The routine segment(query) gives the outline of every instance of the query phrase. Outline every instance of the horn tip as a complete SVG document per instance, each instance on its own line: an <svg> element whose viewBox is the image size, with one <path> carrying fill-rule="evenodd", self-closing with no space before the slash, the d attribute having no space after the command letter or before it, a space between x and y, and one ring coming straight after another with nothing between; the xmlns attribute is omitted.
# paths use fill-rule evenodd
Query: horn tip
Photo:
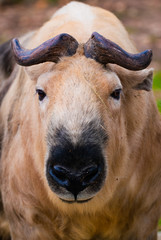
<svg viewBox="0 0 161 240"><path fill-rule="evenodd" d="M147 66L151 63L153 55L152 49L149 49L145 51L145 55L147 56Z"/></svg>
<svg viewBox="0 0 161 240"><path fill-rule="evenodd" d="M14 52L15 49L20 49L21 47L18 39L17 38L13 38L11 41L11 46Z"/></svg>
<svg viewBox="0 0 161 240"><path fill-rule="evenodd" d="M152 49L147 50L149 51L149 54L152 59L153 53Z"/></svg>

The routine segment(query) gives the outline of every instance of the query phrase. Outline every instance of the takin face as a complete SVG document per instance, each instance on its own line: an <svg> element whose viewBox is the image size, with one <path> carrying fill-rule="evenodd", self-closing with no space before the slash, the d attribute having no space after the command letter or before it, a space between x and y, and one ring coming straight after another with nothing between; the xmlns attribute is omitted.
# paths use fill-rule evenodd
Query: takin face
<svg viewBox="0 0 161 240"><path fill-rule="evenodd" d="M86 202L94 198L97 193L105 190L106 182L111 178L116 178L121 170L119 162L126 159L126 142L124 120L121 108L122 86L120 81L116 74L109 69L105 69L93 61L77 54L73 59L67 58L53 66L50 73L46 73L39 76L36 85L36 90L38 97L35 101L39 101L38 112L40 114L41 126L47 126L44 134L46 154L45 161L45 172L47 184L50 188L50 198L53 199L54 195L65 202L75 202L79 203ZM119 151L113 151L113 147L117 145ZM108 186L109 196L111 190ZM119 165L115 170L114 165ZM102 193L102 197L106 194ZM119 140L124 139L124 141Z"/></svg>
<svg viewBox="0 0 161 240"><path fill-rule="evenodd" d="M52 61L57 63L44 63L41 68L37 65L26 69L26 72L36 85L36 92L38 96L35 100L37 118L40 122L41 136L43 144L42 149L46 149L42 155L46 155L41 165L39 159L35 158L36 164L39 168L40 173L43 178L49 197L56 205L62 209L69 209L69 203L75 203L74 206L79 209L79 203L85 203L80 207L88 205L88 209L93 208L95 212L99 207L107 203L107 196L109 200L112 192L114 192L119 178L126 175L126 169L128 158L128 150L126 120L123 87L119 77L104 63L110 61L108 52L99 57L97 51L93 53L92 46L98 46L98 40L106 45L106 41L101 35L94 33L86 45L78 45L76 41L70 36L65 36L65 43L62 43L62 35L48 41L34 50L23 50L17 41L13 40L13 49L16 61L23 66L28 66L47 61ZM151 81L144 75L150 75L148 70L135 86L130 86L139 89L149 90L151 86ZM116 58L111 60L112 64L115 60L118 65L123 64L126 68L131 69L131 63L127 63L126 55L120 63L120 57L115 54ZM134 63L143 56L131 56L132 66L138 70L144 67L148 64L144 61L144 66L138 66ZM51 59L51 50L59 52L54 52ZM53 44L59 46L54 50ZM59 62L59 57L65 56ZM110 41L110 50L113 46ZM52 46L45 48L52 43ZM31 124L37 125L36 122ZM106 59L102 59L104 55ZM43 53L38 52L43 50Z"/></svg>
<svg viewBox="0 0 161 240"><path fill-rule="evenodd" d="M111 119L104 118L106 112L106 108L108 108L109 113L114 118L117 111L120 112L121 84L116 75L102 70L102 74L97 74L93 67L86 69L86 65L84 59L78 61L76 61L67 68L62 76L60 82L60 73L56 77L54 73L48 80L54 84L54 78L61 83L57 94L47 91L47 96L54 97L53 106L52 106L50 119L48 123L47 138L47 143L48 149L46 159L46 175L50 188L63 200L73 202L75 201L80 202L87 201L94 197L98 191L102 188L108 171L107 156L107 146L109 141L114 141L110 133L107 129L112 129L116 124L119 129L121 122L120 115L113 123L113 127L110 126ZM38 89L44 89L39 81ZM97 80L98 79L102 78L101 86ZM106 92L102 91L102 85L107 90ZM104 100L109 99L109 106ZM111 82L111 89L108 89L110 80ZM46 99L44 97L44 104L42 101L41 105L45 104ZM72 74L72 68L74 68L74 72Z"/></svg>

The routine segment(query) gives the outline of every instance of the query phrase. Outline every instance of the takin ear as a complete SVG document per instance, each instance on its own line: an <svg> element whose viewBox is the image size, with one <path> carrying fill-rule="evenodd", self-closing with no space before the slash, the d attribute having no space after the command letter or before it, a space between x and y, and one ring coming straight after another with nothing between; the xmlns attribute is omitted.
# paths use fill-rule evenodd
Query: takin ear
<svg viewBox="0 0 161 240"><path fill-rule="evenodd" d="M40 64L27 67L24 67L24 69L26 73L30 80L35 81L33 82L37 82L37 80L40 76L41 75L52 71L55 64L56 63L50 62L44 62L46 63L42 63Z"/></svg>
<svg viewBox="0 0 161 240"><path fill-rule="evenodd" d="M153 75L153 68L149 69L142 70L139 75L140 76L138 76L141 81L142 82L138 81L140 82L136 84L133 88L133 89L138 90L140 90L151 91L152 87Z"/></svg>
<svg viewBox="0 0 161 240"><path fill-rule="evenodd" d="M141 90L150 91L152 88L153 70L153 68L141 70L139 71L133 71L125 69L119 66L115 65L111 66L113 65L111 63L110 67L112 70L112 71L116 72L116 73L120 79L124 89L132 89L130 88L137 90Z"/></svg>

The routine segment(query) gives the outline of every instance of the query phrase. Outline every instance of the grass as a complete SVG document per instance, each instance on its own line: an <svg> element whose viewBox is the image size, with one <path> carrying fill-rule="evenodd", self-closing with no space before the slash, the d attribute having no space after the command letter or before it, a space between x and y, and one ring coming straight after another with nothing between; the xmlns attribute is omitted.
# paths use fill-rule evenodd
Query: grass
<svg viewBox="0 0 161 240"><path fill-rule="evenodd" d="M157 105L160 112L161 112L161 71L159 71L154 74L153 83L153 88L154 94L156 98ZM160 218L158 225L158 230L161 231L161 220Z"/></svg>
<svg viewBox="0 0 161 240"><path fill-rule="evenodd" d="M157 105L160 112L161 112L161 71L159 71L154 74L153 83L153 88L154 94L156 98Z"/></svg>
<svg viewBox="0 0 161 240"><path fill-rule="evenodd" d="M160 112L161 112L161 99L157 100L157 105Z"/></svg>
<svg viewBox="0 0 161 240"><path fill-rule="evenodd" d="M161 90L161 71L159 71L154 74L153 83L153 90Z"/></svg>
<svg viewBox="0 0 161 240"><path fill-rule="evenodd" d="M158 225L158 228L160 232L161 230L161 220L160 218Z"/></svg>

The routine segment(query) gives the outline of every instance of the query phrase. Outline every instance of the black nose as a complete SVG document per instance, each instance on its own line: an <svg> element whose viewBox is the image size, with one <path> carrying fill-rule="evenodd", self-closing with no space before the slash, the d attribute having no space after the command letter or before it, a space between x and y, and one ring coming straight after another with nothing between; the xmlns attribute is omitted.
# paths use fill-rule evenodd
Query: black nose
<svg viewBox="0 0 161 240"><path fill-rule="evenodd" d="M51 168L50 167L49 173L50 175L56 183L65 188L69 191L76 197L80 191L84 190L86 188L90 185L94 184L97 179L97 178L99 175L100 171L99 167L95 164L93 165L91 165L79 170L75 171L66 167L60 165L56 165Z"/></svg>

